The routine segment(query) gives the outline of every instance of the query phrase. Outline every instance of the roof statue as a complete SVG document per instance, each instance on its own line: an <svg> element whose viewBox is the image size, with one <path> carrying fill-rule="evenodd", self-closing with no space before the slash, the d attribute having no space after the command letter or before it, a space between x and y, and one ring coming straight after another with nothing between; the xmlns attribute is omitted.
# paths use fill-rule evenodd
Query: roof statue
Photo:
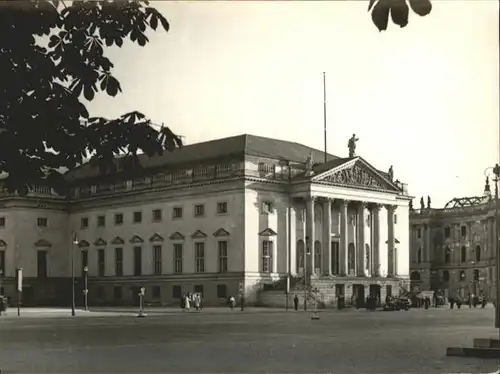
<svg viewBox="0 0 500 374"><path fill-rule="evenodd" d="M410 200L409 203L409 210L412 211L413 211L413 200Z"/></svg>
<svg viewBox="0 0 500 374"><path fill-rule="evenodd" d="M355 134L353 134L348 143L349 154L349 158L352 158L356 156L355 152L356 148L356 142L360 140L359 139L358 137L357 139Z"/></svg>
<svg viewBox="0 0 500 374"><path fill-rule="evenodd" d="M392 164L389 169L388 174L390 180L392 183L394 176L394 172Z"/></svg>
<svg viewBox="0 0 500 374"><path fill-rule="evenodd" d="M425 209L424 199L425 198L421 197L420 202L420 209L423 210Z"/></svg>
<svg viewBox="0 0 500 374"><path fill-rule="evenodd" d="M427 196L427 209L431 209L431 200L430 196Z"/></svg>
<svg viewBox="0 0 500 374"><path fill-rule="evenodd" d="M306 160L306 170L305 175L307 176L311 176L314 174L313 170L314 162L313 158L313 154L311 151Z"/></svg>

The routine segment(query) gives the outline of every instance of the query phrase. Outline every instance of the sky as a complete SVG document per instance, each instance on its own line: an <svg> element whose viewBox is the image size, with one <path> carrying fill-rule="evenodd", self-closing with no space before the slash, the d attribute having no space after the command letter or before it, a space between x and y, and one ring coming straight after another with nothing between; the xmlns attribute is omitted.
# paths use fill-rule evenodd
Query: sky
<svg viewBox="0 0 500 374"><path fill-rule="evenodd" d="M114 98L103 93L89 105L92 114L113 117L135 110L143 112L156 123L164 123L176 133L184 136L187 144L247 133L297 142L323 150L323 72L326 72L328 151L340 157L348 157L347 142L354 132L358 138L356 153L378 168L386 171L393 164L395 178L407 183L416 207L420 196L431 195L433 207L442 207L454 197L483 195L485 169L499 161L499 76L498 6L495 0L434 1L430 16L420 17L412 13L408 27L402 29L390 23L388 31L380 33L373 24L367 9L368 1L301 1L279 2L239 1L191 2L157 1L150 2L170 21L170 31L149 32L150 42L145 48L129 43L120 48L111 48L106 52L115 65L114 74L121 82L123 93Z"/></svg>

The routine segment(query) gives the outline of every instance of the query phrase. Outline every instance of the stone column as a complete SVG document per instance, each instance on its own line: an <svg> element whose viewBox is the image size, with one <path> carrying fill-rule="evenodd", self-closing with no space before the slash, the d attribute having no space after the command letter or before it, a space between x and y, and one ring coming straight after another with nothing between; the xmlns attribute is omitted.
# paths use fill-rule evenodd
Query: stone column
<svg viewBox="0 0 500 374"><path fill-rule="evenodd" d="M290 251L289 255L290 257L289 261L290 263L290 270L289 268L291 274L296 274L297 265L297 243L296 216L296 212L295 207L291 206L290 213L288 218L290 221L290 237L289 235L290 241L289 245ZM287 250L288 252L288 247Z"/></svg>
<svg viewBox="0 0 500 374"><path fill-rule="evenodd" d="M308 196L306 202L306 238L305 247L306 253L309 248L310 255L306 255L306 262L307 273L309 276L314 274L315 267L314 260L314 253L315 231L315 216L314 212L315 202L315 196Z"/></svg>
<svg viewBox="0 0 500 374"><path fill-rule="evenodd" d="M364 277L365 275L366 258L365 255L365 235L366 207L366 203L362 202L358 205L357 214L357 232L358 235L357 240L357 251L356 255L357 276Z"/></svg>
<svg viewBox="0 0 500 374"><path fill-rule="evenodd" d="M395 206L386 205L387 213L388 237L388 248L387 255L388 259L387 268L387 276L391 278L394 274L394 247L395 243L394 222L394 218Z"/></svg>
<svg viewBox="0 0 500 374"><path fill-rule="evenodd" d="M429 262L430 260L431 246L431 233L429 224L426 224L424 225L425 229L425 249L423 254L422 255L423 259L422 257L423 262Z"/></svg>
<svg viewBox="0 0 500 374"><path fill-rule="evenodd" d="M347 265L348 255L347 257L348 247L348 211L347 213L348 201L344 200L340 202L340 230L339 261L339 265L340 275L344 276L347 275L348 270Z"/></svg>
<svg viewBox="0 0 500 374"><path fill-rule="evenodd" d="M331 200L328 199L323 202L323 215L324 213L323 222L323 231L322 260L323 264L322 269L322 273L325 275L332 275L331 260L331 234L332 216L331 212L332 204Z"/></svg>
<svg viewBox="0 0 500 374"><path fill-rule="evenodd" d="M380 211L381 207L379 204L375 204L372 208L373 220L373 247L372 254L373 252L372 263L372 274L375 278L380 276L380 215Z"/></svg>

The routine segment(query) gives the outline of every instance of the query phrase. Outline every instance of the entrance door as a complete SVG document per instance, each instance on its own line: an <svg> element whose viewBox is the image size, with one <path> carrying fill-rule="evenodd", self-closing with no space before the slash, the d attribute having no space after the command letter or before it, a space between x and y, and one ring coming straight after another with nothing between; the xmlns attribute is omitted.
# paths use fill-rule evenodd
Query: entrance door
<svg viewBox="0 0 500 374"><path fill-rule="evenodd" d="M358 308L363 308L365 304L365 298L364 285L360 284L356 284L354 285L353 286L353 293L355 300L355 307Z"/></svg>
<svg viewBox="0 0 500 374"><path fill-rule="evenodd" d="M340 273L339 248L339 241L332 241L331 244L331 266L332 274L335 275L339 275Z"/></svg>
<svg viewBox="0 0 500 374"><path fill-rule="evenodd" d="M381 297L381 286L379 285L373 284L369 286L369 292L371 297L375 297L377 301L377 305L380 305Z"/></svg>

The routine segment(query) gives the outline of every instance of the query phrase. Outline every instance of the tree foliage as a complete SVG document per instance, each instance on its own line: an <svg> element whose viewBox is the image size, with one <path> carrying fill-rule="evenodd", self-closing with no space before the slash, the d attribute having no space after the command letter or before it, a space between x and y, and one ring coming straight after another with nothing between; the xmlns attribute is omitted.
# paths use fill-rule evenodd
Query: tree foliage
<svg viewBox="0 0 500 374"><path fill-rule="evenodd" d="M372 20L376 27L381 31L387 30L390 14L393 23L401 27L407 26L409 19L409 8L413 9L413 12L420 16L426 16L432 11L432 5L430 0L370 0L369 3L368 11L371 11Z"/></svg>
<svg viewBox="0 0 500 374"><path fill-rule="evenodd" d="M146 2L132 1L74 1L69 4L59 1L0 1L0 98L0 173L7 173L6 185L9 190L23 194L34 185L45 182L61 193L65 193L65 184L60 169L71 170L83 162L88 155L92 154L91 161L105 174L116 170L115 155L125 154L118 166L127 169L138 167L137 153L141 151L150 156L181 146L181 140L167 128L155 129L144 114L134 111L113 119L90 116L83 99L91 101L101 92L113 97L121 92L120 82L112 75L113 63L105 56L106 47L121 46L128 41L144 47L148 42L147 31L162 28L167 32L170 24L160 13Z"/></svg>

